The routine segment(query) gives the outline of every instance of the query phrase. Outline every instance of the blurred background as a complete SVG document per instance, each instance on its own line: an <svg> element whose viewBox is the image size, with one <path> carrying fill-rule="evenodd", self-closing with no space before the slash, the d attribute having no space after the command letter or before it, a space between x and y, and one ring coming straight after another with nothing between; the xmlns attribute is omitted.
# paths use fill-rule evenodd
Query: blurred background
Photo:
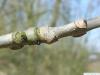
<svg viewBox="0 0 100 75"><path fill-rule="evenodd" d="M79 38L67 37L61 39L55 43L53 44L48 45L46 44L42 44L38 46L26 46L23 48L19 50L12 50L7 48L3 49L0 49L0 75L83 75L84 72L100 72L100 36L99 31L100 33L100 28L98 28L91 31L90 31L85 35ZM39 26L53 26L51 27L58 26L62 26L78 19L82 19L80 18L86 19L90 19L94 17L99 17L100 13L100 0L0 0L0 35L12 32L19 30L24 30L30 27Z"/></svg>

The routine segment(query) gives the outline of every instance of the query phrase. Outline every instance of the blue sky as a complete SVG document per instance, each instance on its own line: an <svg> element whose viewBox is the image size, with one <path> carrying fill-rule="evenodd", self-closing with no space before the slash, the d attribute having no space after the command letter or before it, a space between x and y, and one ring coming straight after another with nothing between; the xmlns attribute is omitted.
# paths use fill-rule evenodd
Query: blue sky
<svg viewBox="0 0 100 75"><path fill-rule="evenodd" d="M87 19L100 16L100 6L98 5L97 7L97 4L96 0L92 1L93 0L81 0L80 9L81 7L81 12L78 13L82 13L77 15L75 13L75 15L79 17L80 19L81 17ZM87 33L89 34L85 37L89 36L88 37L88 39L86 43L84 44L88 45L88 46L90 49L91 50L94 52L100 52L100 28L98 28L93 30ZM93 3L94 7L94 8L91 9L94 11L90 12L89 13L88 6L88 2L91 1L95 3ZM76 19L75 17L74 19ZM78 9L78 8L77 7L77 9ZM75 12L75 11L74 10L74 12Z"/></svg>
<svg viewBox="0 0 100 75"><path fill-rule="evenodd" d="M95 17L100 16L100 6L97 6L98 3L96 2L97 0L92 1L93 0L79 0L79 4L78 5L75 1L77 0L72 0L71 4L72 2L71 7L71 21L72 21L82 18L87 19ZM85 37L89 36L88 37L88 39L86 43L85 44L92 50L98 52L100 52L100 36L99 31L100 33L100 28L96 29L95 29L87 33L89 34L86 36ZM44 0L42 1L46 1L48 5L48 6L51 10L54 2L54 1L55 0ZM89 12L90 9L88 9L89 6L88 5L89 1L91 1L93 2L93 6L94 6L91 10L93 11ZM47 16L46 19L50 19L51 17L49 14L51 13L47 13L46 16Z"/></svg>
<svg viewBox="0 0 100 75"><path fill-rule="evenodd" d="M89 0L71 0L71 4L69 4L71 8L71 12L70 13L71 15L70 20L73 21L74 21L81 18L87 19L99 16L100 14L100 6L99 6L97 1L100 1L98 0L93 0L95 1ZM100 53L100 36L99 31L100 33L100 28L96 29L95 29L87 33L89 34L84 37L86 37L85 40L87 37L88 36L87 42L85 42L85 46L86 44L91 50L95 51L99 51ZM43 25L47 25L49 22L51 18L52 20L51 12L47 12L47 14L46 12L40 20L39 18L39 23L36 25L42 26ZM43 3L46 7L43 8L48 8L50 11L52 9L54 4L55 0L41 0L41 4L43 5ZM64 24L62 20L60 18L57 24L59 25L63 25ZM88 5L90 1L94 4L93 5L91 9L91 11L88 7L92 5ZM61 0L64 1L66 2L66 0ZM38 9L37 6L36 9Z"/></svg>

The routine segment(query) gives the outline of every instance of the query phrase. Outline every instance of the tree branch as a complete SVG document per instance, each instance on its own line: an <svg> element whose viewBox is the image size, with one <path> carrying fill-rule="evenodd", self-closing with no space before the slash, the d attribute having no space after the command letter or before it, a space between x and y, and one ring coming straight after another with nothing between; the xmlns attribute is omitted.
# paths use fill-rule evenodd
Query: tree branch
<svg viewBox="0 0 100 75"><path fill-rule="evenodd" d="M99 18L95 18L91 20L86 20L88 21L84 20L80 20L70 23L70 24L59 27L37 27L29 28L29 29L25 31L21 31L8 34L0 36L0 48L10 47L12 49L19 49L23 47L25 45L38 45L42 43L45 43L50 44L57 41L59 39L63 37L71 36L75 37L79 37L83 35L88 31L93 29L96 28L100 27L100 16Z"/></svg>

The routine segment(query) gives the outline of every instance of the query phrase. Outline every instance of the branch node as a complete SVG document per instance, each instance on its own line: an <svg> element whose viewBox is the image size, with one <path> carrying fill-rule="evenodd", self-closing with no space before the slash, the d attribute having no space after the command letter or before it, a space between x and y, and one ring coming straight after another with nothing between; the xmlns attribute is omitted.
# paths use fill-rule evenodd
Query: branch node
<svg viewBox="0 0 100 75"><path fill-rule="evenodd" d="M12 37L13 41L10 47L11 49L16 50L14 49L19 49L23 47L27 40L27 38L25 32L16 32L12 34Z"/></svg>
<svg viewBox="0 0 100 75"><path fill-rule="evenodd" d="M72 35L74 37L79 37L85 34L86 34L87 30L87 21L85 20L78 20L80 21L75 21L74 23L76 26L77 27L73 30Z"/></svg>
<svg viewBox="0 0 100 75"><path fill-rule="evenodd" d="M39 28L38 27L34 27L29 29L28 29L26 33L27 38L29 46L30 45L34 45L37 44L35 45L40 45L41 41L40 43L39 32Z"/></svg>

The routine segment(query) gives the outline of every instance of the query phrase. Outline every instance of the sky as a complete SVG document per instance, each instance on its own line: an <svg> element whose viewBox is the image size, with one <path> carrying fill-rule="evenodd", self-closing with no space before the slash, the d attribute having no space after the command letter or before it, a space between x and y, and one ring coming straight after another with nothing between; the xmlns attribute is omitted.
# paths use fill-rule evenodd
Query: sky
<svg viewBox="0 0 100 75"><path fill-rule="evenodd" d="M89 32L88 31L88 36L87 45L90 49L91 50L94 52L100 52L100 28L98 28L93 30ZM94 5L97 7L94 7L94 11L91 16L90 14L89 16L89 13L87 13L87 9L86 8L89 0L81 0L82 2L82 4L81 5L84 10L84 13L88 14L85 16L85 19L87 19L100 16L100 6L96 6L97 4L95 1L97 0L94 0ZM91 15L91 12L90 13Z"/></svg>
<svg viewBox="0 0 100 75"><path fill-rule="evenodd" d="M99 0L94 0L93 2L93 6L91 10L89 8L88 3L93 0L79 0L78 4L79 3L78 5L76 1L77 0L72 0L71 3L71 14L70 12L71 16L71 19L69 20L74 21L81 18L86 19L86 20L89 19L100 16L100 6L99 6L97 1ZM100 28L96 28L98 29L95 29L91 31L88 32L84 39L86 39L84 44L91 50L94 52L100 52L100 36L99 31L100 33ZM47 22L42 22L44 18L44 21L46 18L46 20L50 20L51 16L50 17L50 12L49 12L44 16L46 17L42 17L42 21L41 19L38 25L44 25L49 23L46 21ZM47 3L48 4L48 8L51 9L52 9L53 3L54 5L54 0L41 0L44 2L42 3ZM64 24L59 22L58 24L61 25L59 24Z"/></svg>

